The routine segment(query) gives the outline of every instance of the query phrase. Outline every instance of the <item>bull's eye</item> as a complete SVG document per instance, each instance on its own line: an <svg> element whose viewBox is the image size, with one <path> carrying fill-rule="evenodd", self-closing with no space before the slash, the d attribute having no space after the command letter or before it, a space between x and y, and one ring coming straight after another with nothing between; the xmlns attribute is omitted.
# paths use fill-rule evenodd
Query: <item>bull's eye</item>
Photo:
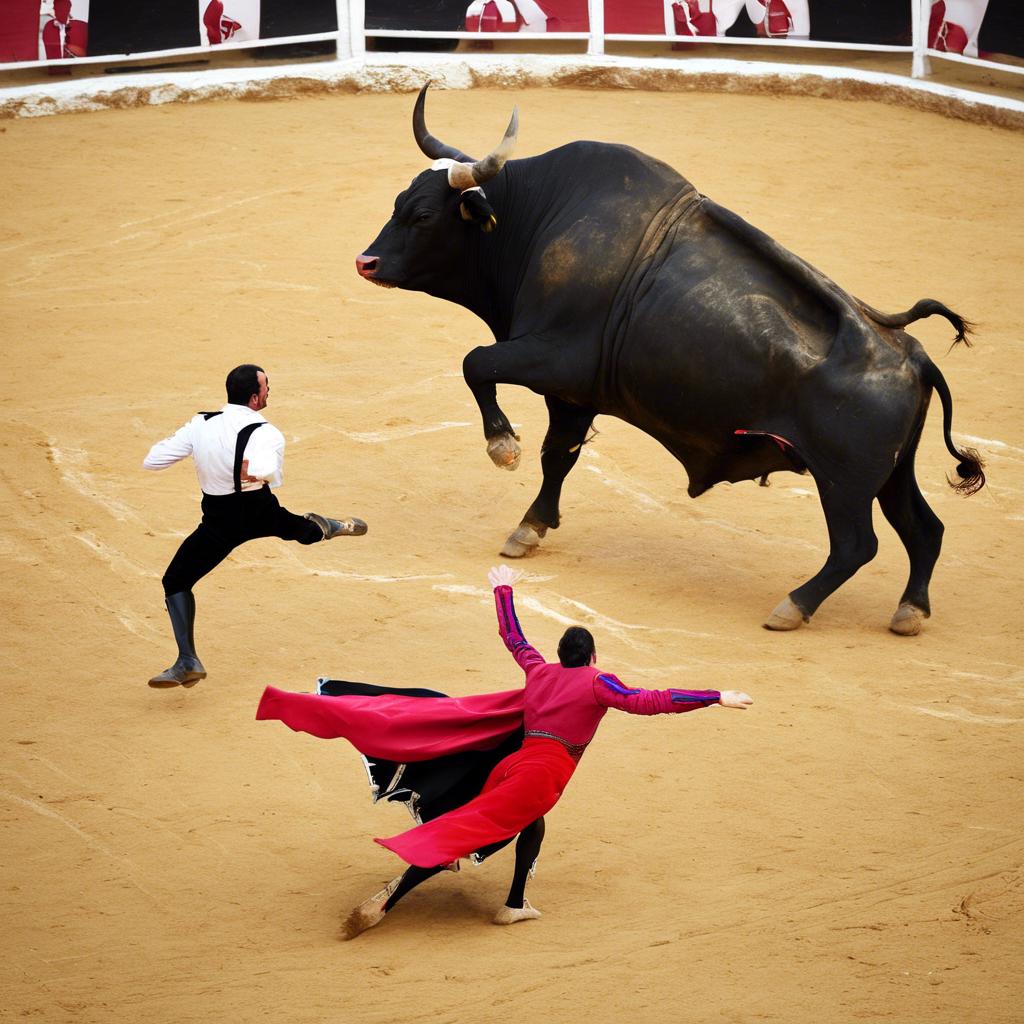
<svg viewBox="0 0 1024 1024"><path fill-rule="evenodd" d="M419 224L423 224L431 220L434 215L428 211L422 211L416 215L414 219L414 223Z"/></svg>

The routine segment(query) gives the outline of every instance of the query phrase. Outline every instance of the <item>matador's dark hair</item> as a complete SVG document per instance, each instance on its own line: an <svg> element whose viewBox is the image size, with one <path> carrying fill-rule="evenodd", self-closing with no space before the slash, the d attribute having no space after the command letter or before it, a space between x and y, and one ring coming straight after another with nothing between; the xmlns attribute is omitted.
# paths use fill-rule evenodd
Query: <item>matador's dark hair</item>
<svg viewBox="0 0 1024 1024"><path fill-rule="evenodd" d="M251 396L259 393L260 388L257 374L264 371L262 367L252 364L243 364L231 370L227 376L226 381L227 400L229 404L247 405Z"/></svg>
<svg viewBox="0 0 1024 1024"><path fill-rule="evenodd" d="M557 650L559 661L562 666L567 668L588 666L597 646L592 635L585 627L573 626L566 630L559 642Z"/></svg>

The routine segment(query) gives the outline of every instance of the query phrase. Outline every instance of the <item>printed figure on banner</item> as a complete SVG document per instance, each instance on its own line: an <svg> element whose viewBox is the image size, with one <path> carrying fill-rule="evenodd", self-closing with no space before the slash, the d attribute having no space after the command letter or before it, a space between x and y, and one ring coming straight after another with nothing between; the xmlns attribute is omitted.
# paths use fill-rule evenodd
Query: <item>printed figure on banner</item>
<svg viewBox="0 0 1024 1024"><path fill-rule="evenodd" d="M260 0L227 0L227 6L220 0L199 0L198 4L201 44L205 46L214 46L230 41L256 40L260 38Z"/></svg>
<svg viewBox="0 0 1024 1024"><path fill-rule="evenodd" d="M810 22L808 0L666 0L675 34L682 36L724 36L735 23L744 7L759 36L769 38L808 38L810 34Z"/></svg>
<svg viewBox="0 0 1024 1024"><path fill-rule="evenodd" d="M473 0L466 9L465 30L471 32L515 32L538 33L587 30L588 20L586 0L544 0L543 6L535 0Z"/></svg>
<svg viewBox="0 0 1024 1024"><path fill-rule="evenodd" d="M931 49L973 57L979 57L978 38L990 0L933 0L929 19L928 44Z"/></svg>
<svg viewBox="0 0 1024 1024"><path fill-rule="evenodd" d="M87 53L89 0L60 0L45 0L40 6L39 59L52 60L85 57Z"/></svg>

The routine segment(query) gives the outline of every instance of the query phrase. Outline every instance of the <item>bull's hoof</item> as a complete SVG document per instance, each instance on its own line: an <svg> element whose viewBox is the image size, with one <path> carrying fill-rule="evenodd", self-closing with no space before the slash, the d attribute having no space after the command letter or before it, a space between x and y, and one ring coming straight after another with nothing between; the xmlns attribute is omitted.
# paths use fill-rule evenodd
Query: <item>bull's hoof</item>
<svg viewBox="0 0 1024 1024"><path fill-rule="evenodd" d="M518 443L519 439L518 435L502 434L489 440L487 446L487 452L496 467L513 471L518 467L521 456L521 448Z"/></svg>
<svg viewBox="0 0 1024 1024"><path fill-rule="evenodd" d="M764 628L775 631L790 631L799 628L804 622L809 621L809 617L804 615L788 595L772 612L763 624Z"/></svg>
<svg viewBox="0 0 1024 1024"><path fill-rule="evenodd" d="M507 539L501 551L502 556L510 558L520 558L529 556L536 550L539 545L541 537L537 530L527 524L521 524Z"/></svg>
<svg viewBox="0 0 1024 1024"><path fill-rule="evenodd" d="M889 629L894 633L903 636L915 636L920 632L924 619L928 616L924 611L909 603L901 603L890 621Z"/></svg>

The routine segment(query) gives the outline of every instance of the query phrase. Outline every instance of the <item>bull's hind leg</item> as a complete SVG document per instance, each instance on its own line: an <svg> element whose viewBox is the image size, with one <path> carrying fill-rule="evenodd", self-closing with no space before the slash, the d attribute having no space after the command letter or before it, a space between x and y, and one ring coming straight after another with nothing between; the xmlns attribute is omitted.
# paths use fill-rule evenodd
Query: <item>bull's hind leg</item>
<svg viewBox="0 0 1024 1024"><path fill-rule="evenodd" d="M920 491L915 478L913 452L894 471L878 495L879 504L886 518L896 531L907 551L910 562L910 575L899 605L890 623L890 630L901 635L915 635L920 631L923 620L930 616L929 585L932 573L940 552L944 526L928 505Z"/></svg>
<svg viewBox="0 0 1024 1024"><path fill-rule="evenodd" d="M558 528L560 521L559 503L563 482L576 463L595 414L593 409L573 405L556 398L545 398L549 413L549 427L542 446L541 459L543 478L541 489L516 530L507 539L501 553L505 557L523 557L533 552L548 529Z"/></svg>
<svg viewBox="0 0 1024 1024"><path fill-rule="evenodd" d="M810 580L792 592L773 611L764 624L766 628L774 630L792 630L809 620L822 602L875 556L878 542L872 526L871 507L873 496L862 489L833 485L824 488L818 483L830 541L830 553L822 569Z"/></svg>

